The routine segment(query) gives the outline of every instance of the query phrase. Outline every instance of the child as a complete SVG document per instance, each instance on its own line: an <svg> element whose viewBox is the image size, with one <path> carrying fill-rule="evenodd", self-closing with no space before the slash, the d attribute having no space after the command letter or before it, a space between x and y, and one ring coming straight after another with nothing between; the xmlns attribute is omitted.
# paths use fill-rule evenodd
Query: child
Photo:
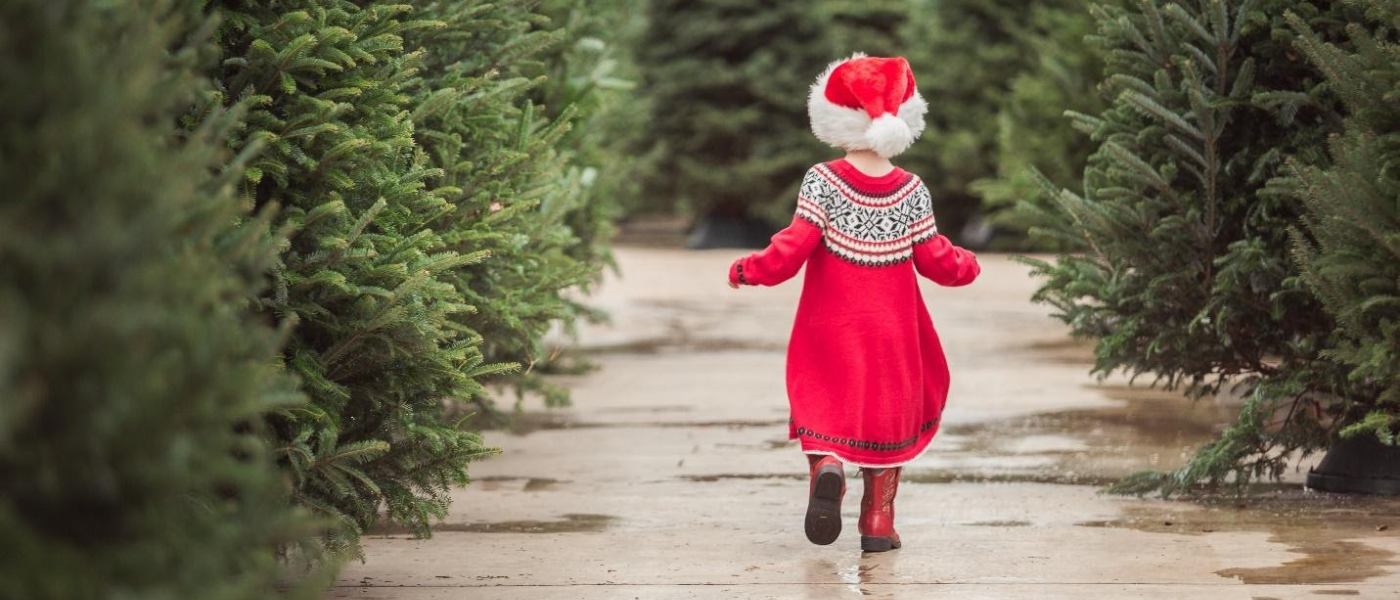
<svg viewBox="0 0 1400 600"><path fill-rule="evenodd" d="M926 107L906 59L856 56L831 64L812 86L808 106L813 133L821 140L847 152L845 157L809 168L799 190L795 219L765 249L733 262L729 272L730 285L776 285L792 278L805 263L805 279L788 350L787 381L791 417L788 437L798 439L809 461L811 479L805 529L810 542L830 545L840 535L840 503L845 491L843 461L860 467L865 481L859 524L863 551L881 552L902 546L893 526L893 505L901 467L921 455L937 432L949 385L949 374L940 343L918 288L916 273L948 287L970 284L981 271L974 255L937 234L930 194L918 177L892 165L888 159L906 150L922 131Z"/></svg>

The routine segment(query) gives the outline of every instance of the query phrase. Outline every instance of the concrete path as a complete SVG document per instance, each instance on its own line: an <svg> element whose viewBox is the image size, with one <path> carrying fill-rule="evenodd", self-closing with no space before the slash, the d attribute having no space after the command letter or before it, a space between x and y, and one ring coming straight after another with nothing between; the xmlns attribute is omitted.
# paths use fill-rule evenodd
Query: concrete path
<svg viewBox="0 0 1400 600"><path fill-rule="evenodd" d="M430 540L385 533L365 537L366 562L348 566L328 597L357 599L820 598L1082 599L1313 598L1326 595L1400 599L1400 502L1327 496L1283 484L1244 501L1168 502L1101 495L1101 485L1133 470L1176 466L1229 416L1230 408L1088 377L1089 348L1071 341L1046 308L1027 301L1035 285L1023 267L1001 256L984 257L984 277L968 289L926 288L926 298L949 355L954 385L943 431L931 451L909 469L897 503L903 550L862 556L855 527L861 483L852 468L843 535L833 546L815 547L804 539L805 460L787 437L782 356L801 280L776 288L731 290L724 286L724 270L735 253L626 248L617 251L623 278L612 278L591 300L613 314L612 325L583 328L580 342L600 370L558 379L573 389L574 409L526 414L519 433L488 436L505 454L473 466L474 484L456 492L452 513Z"/></svg>

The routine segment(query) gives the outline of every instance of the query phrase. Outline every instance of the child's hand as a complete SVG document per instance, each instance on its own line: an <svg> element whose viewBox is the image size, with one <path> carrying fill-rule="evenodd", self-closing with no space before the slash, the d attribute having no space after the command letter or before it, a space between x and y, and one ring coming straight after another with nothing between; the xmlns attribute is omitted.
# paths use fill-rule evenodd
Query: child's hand
<svg viewBox="0 0 1400 600"><path fill-rule="evenodd" d="M733 289L739 289L740 285L735 282L731 281L729 282L728 283L729 287Z"/></svg>

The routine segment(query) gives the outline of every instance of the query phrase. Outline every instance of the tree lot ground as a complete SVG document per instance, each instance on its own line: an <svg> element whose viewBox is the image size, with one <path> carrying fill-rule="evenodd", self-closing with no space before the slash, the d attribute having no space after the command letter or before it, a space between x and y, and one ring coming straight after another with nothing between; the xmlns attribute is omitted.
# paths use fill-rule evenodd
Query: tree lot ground
<svg viewBox="0 0 1400 600"><path fill-rule="evenodd" d="M953 370L953 389L943 431L926 456L909 469L897 505L905 549L862 557L855 525L861 483L850 468L844 536L831 546L815 547L803 538L804 462L786 436L783 351L800 285L732 291L722 281L731 253L623 247L617 251L623 278L611 277L591 301L612 314L612 323L583 329L579 344L601 370L555 379L573 390L574 409L526 414L515 433L496 432L487 438L505 454L474 466L471 486L455 491L452 513L428 541L388 529L365 536L366 562L349 564L328 597L378 599L517 598L1314 598L1321 594L1400 599L1400 500L1323 495L1299 489L1306 467L1243 501L1227 498L1198 502L1147 500L1099 494L1105 482L1140 469L1177 467L1232 416L1231 402L1191 402L1174 394L1136 388L1117 378L1100 383L1088 377L1089 347L1068 339L1065 328L1027 300L1035 284L1024 267L1003 256L983 256L984 277L968 289L924 288Z"/></svg>

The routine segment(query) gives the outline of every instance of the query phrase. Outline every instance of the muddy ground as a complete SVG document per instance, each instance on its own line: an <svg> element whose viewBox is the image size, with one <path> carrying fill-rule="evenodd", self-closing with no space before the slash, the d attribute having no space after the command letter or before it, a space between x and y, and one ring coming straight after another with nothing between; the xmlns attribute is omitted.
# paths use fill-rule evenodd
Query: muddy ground
<svg viewBox="0 0 1400 600"><path fill-rule="evenodd" d="M599 370L557 379L573 390L574 408L547 412L529 404L512 432L493 432L488 439L505 453L473 467L474 484L456 491L452 512L431 540L415 539L403 532L385 528L365 537L366 561L347 567L329 597L421 600L459 598L1032 598L1273 599L1339 596L1400 599L1400 500L1323 495L1300 488L1305 466L1251 495L1180 502L1102 495L1102 486L1133 471L1177 467L1233 414L1233 400L1194 401L1113 378L1100 382L1087 375L1091 351L1028 299L1035 285L1022 266L1003 256L984 256L984 277L968 289L925 288L926 298L949 355L954 381L943 433L908 472L897 503L903 550L862 556L855 524L861 484L852 468L843 537L829 547L812 546L802 535L806 462L787 437L782 354L800 285L732 291L723 284L730 253L622 247L617 254L623 277L612 277L590 300L612 314L612 323L582 328L577 345Z"/></svg>

